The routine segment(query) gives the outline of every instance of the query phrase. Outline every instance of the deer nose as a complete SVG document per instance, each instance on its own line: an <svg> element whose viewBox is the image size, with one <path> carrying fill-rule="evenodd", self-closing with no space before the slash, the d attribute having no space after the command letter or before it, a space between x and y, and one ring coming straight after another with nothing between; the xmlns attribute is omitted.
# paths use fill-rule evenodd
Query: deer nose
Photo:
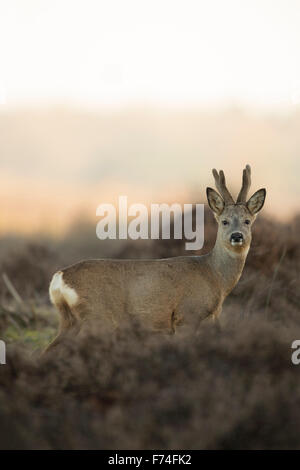
<svg viewBox="0 0 300 470"><path fill-rule="evenodd" d="M231 234L230 241L234 243L239 243L243 242L243 234L240 232L235 232Z"/></svg>

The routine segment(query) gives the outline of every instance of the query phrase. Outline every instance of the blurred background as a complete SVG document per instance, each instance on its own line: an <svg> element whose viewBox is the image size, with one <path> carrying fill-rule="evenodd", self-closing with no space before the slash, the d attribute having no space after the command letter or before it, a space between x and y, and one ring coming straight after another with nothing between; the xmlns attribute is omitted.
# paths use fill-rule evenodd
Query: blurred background
<svg viewBox="0 0 300 470"><path fill-rule="evenodd" d="M253 192L264 185L268 191L265 214L286 221L299 209L300 79L299 45L300 41L300 6L297 0L224 1L164 0L109 0L59 0L1 0L0 12L0 233L44 234L62 235L76 219L89 219L96 225L96 207L103 202L115 202L120 194L127 194L130 202L197 202L204 200L206 185L212 185L211 167L224 168L233 193L239 190L242 169L247 162L253 166Z"/></svg>

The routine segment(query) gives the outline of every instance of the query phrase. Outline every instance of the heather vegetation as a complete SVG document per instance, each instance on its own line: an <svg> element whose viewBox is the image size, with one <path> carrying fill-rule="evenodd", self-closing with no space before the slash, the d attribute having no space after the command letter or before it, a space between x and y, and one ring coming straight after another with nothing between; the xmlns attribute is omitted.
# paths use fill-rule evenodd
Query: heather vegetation
<svg viewBox="0 0 300 470"><path fill-rule="evenodd" d="M102 449L223 449L300 448L298 428L300 424L300 367L291 364L291 342L300 338L300 216L296 217L289 223L276 222L261 215L253 227L253 242L241 280L224 304L221 332L210 325L204 325L197 334L187 330L183 335L152 334L129 318L112 331L106 331L100 320L85 336L68 338L61 347L41 356L44 348L56 334L58 318L48 299L48 283L56 269L84 258L113 257L121 258L167 257L194 253L184 251L184 240L115 241L101 242L96 239L94 225L76 223L63 239L6 237L0 240L0 337L7 343L7 365L0 365L0 447L6 449L24 448L29 449L93 448ZM205 227L205 245L200 255L212 248L217 226L208 212Z"/></svg>

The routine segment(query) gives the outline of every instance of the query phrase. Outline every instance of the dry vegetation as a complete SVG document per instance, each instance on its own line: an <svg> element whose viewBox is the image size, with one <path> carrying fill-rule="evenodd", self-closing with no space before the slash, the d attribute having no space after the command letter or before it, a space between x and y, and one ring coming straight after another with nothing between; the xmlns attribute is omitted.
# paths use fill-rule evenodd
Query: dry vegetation
<svg viewBox="0 0 300 470"><path fill-rule="evenodd" d="M41 240L1 239L0 266L21 296L22 301L12 294L1 278L0 338L7 341L7 365L0 367L0 447L5 449L26 448L102 448L219 449L300 448L299 428L300 422L300 368L291 364L291 341L300 338L300 292L299 288L300 246L299 242L300 218L296 217L290 224L276 223L261 216L256 222L253 243L242 279L224 304L222 332L206 325L196 337L192 331L186 336L151 335L139 325L128 322L113 332L104 331L101 323L82 339L70 338L63 347L41 358L39 353L55 333L58 319L48 302L47 289L51 274L59 267L85 257L156 257L175 256L184 253L184 241L156 241L105 243L95 240L94 227L75 225L63 241ZM209 240L203 252L211 248L217 227L207 213L205 239Z"/></svg>

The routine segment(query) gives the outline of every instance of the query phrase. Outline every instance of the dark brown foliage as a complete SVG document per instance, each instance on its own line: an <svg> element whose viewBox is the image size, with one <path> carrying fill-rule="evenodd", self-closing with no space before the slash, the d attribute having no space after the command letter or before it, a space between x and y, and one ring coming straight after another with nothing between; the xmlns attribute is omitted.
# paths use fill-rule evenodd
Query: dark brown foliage
<svg viewBox="0 0 300 470"><path fill-rule="evenodd" d="M104 331L101 322L83 337L68 339L63 346L41 357L13 344L7 345L7 366L0 366L0 447L6 449L24 448L181 449L223 449L300 448L298 429L300 425L300 367L291 363L291 342L300 338L300 313L299 274L300 270L299 217L288 224L275 223L262 217L256 221L253 237L253 244L242 279L224 304L222 331L206 325L197 336L191 331L183 335L152 335L137 324L125 323L113 332ZM86 256L86 247L76 239L76 250L72 251L72 236L68 241L68 253L62 249L66 241L52 245L51 249L43 247L28 248L30 256L4 257L2 265L18 286L19 292L25 296L38 293L45 299L48 280L60 261L71 262L75 252L77 258ZM172 256L185 253L183 242L153 241L142 243L129 243L117 248L115 257ZM207 217L205 240L211 241L204 251L211 248L215 235L216 227L212 219ZM98 250L91 256L99 256ZM38 264L41 256L44 264Z"/></svg>

